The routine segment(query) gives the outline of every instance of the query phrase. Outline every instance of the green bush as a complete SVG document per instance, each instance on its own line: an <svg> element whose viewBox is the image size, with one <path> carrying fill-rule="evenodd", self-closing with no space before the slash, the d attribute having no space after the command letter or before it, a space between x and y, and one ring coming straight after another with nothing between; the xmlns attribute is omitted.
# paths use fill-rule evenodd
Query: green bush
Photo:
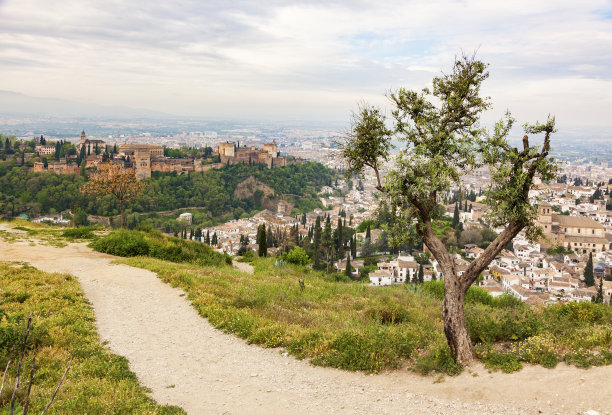
<svg viewBox="0 0 612 415"><path fill-rule="evenodd" d="M518 355L511 353L506 353L489 349L487 351L480 355L480 357L487 368L495 369L499 369L505 373L511 373L522 369L522 364L519 359Z"/></svg>
<svg viewBox="0 0 612 415"><path fill-rule="evenodd" d="M91 243L90 246L95 250L101 252L124 257L143 256L148 256L150 247L148 242L145 239L145 234L137 231L121 230L117 230Z"/></svg>
<svg viewBox="0 0 612 415"><path fill-rule="evenodd" d="M551 317L567 320L572 323L580 324L607 323L612 323L612 310L604 304L600 304L589 302L570 302L568 303L555 305L548 308L547 310L551 315Z"/></svg>
<svg viewBox="0 0 612 415"><path fill-rule="evenodd" d="M147 232L130 230L117 230L91 243L92 248L98 251L124 257L147 256L179 263L190 263L200 265L220 266L224 264L231 264L231 258L227 255L215 252L207 245L174 237L167 237L156 231Z"/></svg>
<svg viewBox="0 0 612 415"><path fill-rule="evenodd" d="M330 350L322 356L314 358L312 362L317 365L329 365L349 370L362 370L370 372L378 372L384 368L397 367L399 363L397 352L389 336L382 331L374 330L366 330L366 332L346 331L340 332L330 344Z"/></svg>
<svg viewBox="0 0 612 415"><path fill-rule="evenodd" d="M502 341L516 341L528 338L536 334L541 326L541 321L530 308L526 307L501 309L494 308L481 304L473 304L466 307L465 311L467 327L473 342L492 343Z"/></svg>
<svg viewBox="0 0 612 415"><path fill-rule="evenodd" d="M81 227L71 228L67 229L62 232L62 236L69 239L93 239L95 236L92 231L92 227L85 226Z"/></svg>
<svg viewBox="0 0 612 415"><path fill-rule="evenodd" d="M298 246L296 246L290 251L284 255L284 259L289 263L303 266L308 264L309 260L310 260L304 249Z"/></svg>
<svg viewBox="0 0 612 415"><path fill-rule="evenodd" d="M419 372L424 375L434 372L445 373L451 375L456 375L462 372L462 366L453 359L448 345L444 344L440 344L438 347L430 349L426 354L417 360L416 369Z"/></svg>

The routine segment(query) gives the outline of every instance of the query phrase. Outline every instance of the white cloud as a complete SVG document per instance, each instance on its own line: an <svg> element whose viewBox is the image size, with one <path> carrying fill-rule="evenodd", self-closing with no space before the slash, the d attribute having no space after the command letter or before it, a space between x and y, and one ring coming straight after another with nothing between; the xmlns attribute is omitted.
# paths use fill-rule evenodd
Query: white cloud
<svg viewBox="0 0 612 415"><path fill-rule="evenodd" d="M365 98L384 104L384 92L402 86L421 88L441 69L449 68L454 56L462 50L469 53L478 48L478 57L490 63L491 79L486 87L498 108L509 107L522 118L542 118L540 113L555 112L561 124L611 126L604 109L609 108L612 91L612 22L609 2L537 1L492 2L488 1L397 1L267 2L181 1L162 4L140 1L6 0L0 3L0 88L33 95L75 99L103 104L121 104L182 114L236 117L290 118L348 120L348 114L358 100Z"/></svg>

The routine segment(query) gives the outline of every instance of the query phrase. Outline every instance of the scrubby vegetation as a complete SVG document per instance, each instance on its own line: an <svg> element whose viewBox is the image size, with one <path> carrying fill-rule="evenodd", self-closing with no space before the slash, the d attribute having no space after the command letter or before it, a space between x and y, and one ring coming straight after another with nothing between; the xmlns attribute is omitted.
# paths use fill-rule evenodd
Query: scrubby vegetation
<svg viewBox="0 0 612 415"><path fill-rule="evenodd" d="M198 312L218 328L265 347L284 347L297 358L310 358L313 364L373 372L405 366L420 373L439 372L455 374L462 369L453 361L444 336L442 319L439 312L444 292L443 282L383 287L373 287L353 282L337 282L334 278L301 266L283 265L273 259L253 258L255 275L245 274L233 270L170 263L148 258L134 258L120 262L153 270L167 283L184 289ZM532 308L509 296L493 298L484 290L473 286L466 297L466 311L468 326L479 356L488 367L508 371L519 370L524 362L552 367L561 360L581 367L612 363L612 309L603 305L584 303L561 304L548 307ZM305 288L300 288L299 279L305 280Z"/></svg>
<svg viewBox="0 0 612 415"><path fill-rule="evenodd" d="M231 258L227 255L216 252L210 247L204 244L174 237L168 237L152 229L145 230L117 230L92 242L89 246L98 251L123 257L146 256L181 263L188 263L197 265L220 266L231 263Z"/></svg>
<svg viewBox="0 0 612 415"><path fill-rule="evenodd" d="M35 354L37 368L31 394L30 413L40 413L51 397L72 355L71 368L47 414L185 414L181 408L157 405L146 393L145 388L139 385L135 375L129 369L127 360L111 353L101 345L94 324L94 315L77 281L68 275L44 273L28 266L15 263L0 262L0 372L5 369L11 348L19 349L23 339L28 315L33 311L33 320L27 352L22 365L21 386L18 391L16 413L21 413L28 385L32 359ZM9 370L4 390L0 398L0 413L8 414L17 369L13 353L13 362Z"/></svg>

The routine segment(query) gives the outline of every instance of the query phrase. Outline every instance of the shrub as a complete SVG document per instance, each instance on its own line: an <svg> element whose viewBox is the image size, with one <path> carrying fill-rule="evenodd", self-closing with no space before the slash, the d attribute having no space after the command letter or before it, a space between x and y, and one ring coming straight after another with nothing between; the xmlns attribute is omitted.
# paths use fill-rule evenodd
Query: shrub
<svg viewBox="0 0 612 415"><path fill-rule="evenodd" d="M84 226L86 227L81 227L71 228L67 229L62 232L62 236L71 239L93 239L95 236L92 231L93 227Z"/></svg>
<svg viewBox="0 0 612 415"><path fill-rule="evenodd" d="M518 356L510 352L506 353L489 349L484 353L480 355L486 368L499 369L506 373L511 373L522 369L522 364L519 360Z"/></svg>
<svg viewBox="0 0 612 415"><path fill-rule="evenodd" d="M516 341L525 339L536 334L541 326L541 321L530 308L524 307L513 309L498 309L479 304L473 304L466 308L466 322L470 336L473 342L492 343L502 341Z"/></svg>
<svg viewBox="0 0 612 415"><path fill-rule="evenodd" d="M434 372L445 373L451 375L456 375L462 372L462 366L453 359L449 348L447 344L441 344L436 347L431 349L424 355L417 359L415 370L424 375Z"/></svg>
<svg viewBox="0 0 612 415"><path fill-rule="evenodd" d="M573 323L583 323L591 324L595 323L612 322L612 313L609 307L603 304L599 304L590 302L571 302L550 307L549 307L548 311L557 316L568 320Z"/></svg>
<svg viewBox="0 0 612 415"><path fill-rule="evenodd" d="M147 256L149 253L149 245L145 238L143 233L134 231L122 230L117 230L91 243L90 245L94 250L114 255L126 257L139 256Z"/></svg>
<svg viewBox="0 0 612 415"><path fill-rule="evenodd" d="M231 258L227 255L215 252L207 245L174 237L167 237L156 231L146 233L141 231L125 230L118 230L91 243L90 246L97 251L125 257L142 256L148 256L179 263L191 263L199 265L207 265L220 266L224 264L231 264Z"/></svg>
<svg viewBox="0 0 612 415"><path fill-rule="evenodd" d="M304 249L296 245L292 250L285 254L284 259L289 263L303 266L308 264L309 260L310 260Z"/></svg>
<svg viewBox="0 0 612 415"><path fill-rule="evenodd" d="M311 362L318 365L328 365L349 370L362 370L370 372L378 372L384 368L397 367L399 363L398 356L390 337L382 331L371 329L364 332L348 331L340 332L330 344L330 350L322 356L317 357Z"/></svg>

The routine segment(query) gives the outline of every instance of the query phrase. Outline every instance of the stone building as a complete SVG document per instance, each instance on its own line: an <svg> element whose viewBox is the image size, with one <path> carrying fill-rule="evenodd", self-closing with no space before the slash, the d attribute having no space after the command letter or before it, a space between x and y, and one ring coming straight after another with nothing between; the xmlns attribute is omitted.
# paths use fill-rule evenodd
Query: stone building
<svg viewBox="0 0 612 415"><path fill-rule="evenodd" d="M606 238L604 226L592 219L580 216L572 216L562 215L554 213L550 204L545 202L538 205L538 225L542 227L544 234L548 240L542 244L542 248L558 246L562 246L581 254L605 252L610 244Z"/></svg>
<svg viewBox="0 0 612 415"><path fill-rule="evenodd" d="M79 174L79 166L75 163L68 163L64 161L60 162L56 162L48 163L47 168L45 168L43 162L35 162L32 171L37 172L51 172L57 174Z"/></svg>
<svg viewBox="0 0 612 415"><path fill-rule="evenodd" d="M288 163L286 158L279 155L277 144L274 139L272 143L264 144L264 149L258 149L254 147L240 147L240 145L232 142L219 143L217 150L220 158L220 162L224 164L237 164L241 163L258 164L266 164L268 168L286 166Z"/></svg>
<svg viewBox="0 0 612 415"><path fill-rule="evenodd" d="M36 145L35 148L35 152L40 156L47 156L54 155L55 153L55 146L49 145Z"/></svg>
<svg viewBox="0 0 612 415"><path fill-rule="evenodd" d="M163 147L159 145L137 144L121 144L118 151L124 156L129 158L132 165L136 171L137 179L142 180L151 177L151 171L168 172L176 172L181 173L195 170L194 160L190 158L165 158Z"/></svg>
<svg viewBox="0 0 612 415"><path fill-rule="evenodd" d="M96 147L99 151L104 152L106 145L105 141L101 140L93 139L87 139L84 130L83 130L80 137L80 143L78 149L79 152L84 145L86 154L87 155L96 154Z"/></svg>
<svg viewBox="0 0 612 415"><path fill-rule="evenodd" d="M136 175L139 180L142 180L151 177L151 165L153 159L164 158L163 147L159 145L137 144L123 144L119 146L119 153L129 159L131 163L136 171Z"/></svg>

